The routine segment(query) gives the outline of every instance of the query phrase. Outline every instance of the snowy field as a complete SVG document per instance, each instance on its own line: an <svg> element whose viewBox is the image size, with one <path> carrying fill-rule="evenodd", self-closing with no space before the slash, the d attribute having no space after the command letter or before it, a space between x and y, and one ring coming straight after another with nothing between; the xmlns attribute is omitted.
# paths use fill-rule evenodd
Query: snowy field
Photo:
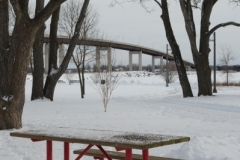
<svg viewBox="0 0 240 160"><path fill-rule="evenodd" d="M210 97L197 97L197 80L195 72L189 72L188 74L195 98L182 98L182 92L178 81L172 84L167 88L163 79L159 76L151 76L141 73L132 72L130 77L126 76L122 78L121 83L113 92L112 98L109 102L107 112L104 112L104 108L99 94L91 85L92 83L87 73L86 80L86 95L84 99L80 99L80 93L79 84L58 83L55 90L54 103L46 100L30 101L31 91L31 76L28 76L26 84L26 101L23 116L23 130L41 127L70 127L135 132L165 134L169 135L188 136L191 138L190 142L156 148L149 151L151 155L162 156L192 160L240 160L240 87L217 87L217 93ZM10 137L9 133L15 130L8 130L6 131L0 131L0 160L41 160L45 159L45 142L32 142L29 139ZM57 142L53 142L53 159L58 160L63 159L63 143ZM230 81L240 82L240 73L234 73ZM83 148L87 145L77 144L71 144L71 152L75 149ZM217 81L224 81L224 75L217 73ZM71 159L76 158L76 155L71 154ZM82 159L91 160L89 156ZM132 152L139 153L138 149Z"/></svg>

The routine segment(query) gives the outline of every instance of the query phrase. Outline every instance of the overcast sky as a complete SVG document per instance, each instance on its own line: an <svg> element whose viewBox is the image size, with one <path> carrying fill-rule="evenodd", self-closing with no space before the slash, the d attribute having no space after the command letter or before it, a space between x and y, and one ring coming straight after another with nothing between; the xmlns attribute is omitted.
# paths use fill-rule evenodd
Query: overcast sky
<svg viewBox="0 0 240 160"><path fill-rule="evenodd" d="M91 0L90 2L100 15L99 21L99 27L102 33L104 33L106 39L129 43L140 45L160 50L165 52L167 43L163 23L160 17L161 13L161 9L157 6L153 0L149 0L146 4L149 10L154 10L153 12L149 13L137 3L132 3L128 2L121 5L115 5L114 7L110 7L111 0ZM186 32L183 18L178 1L170 0L170 16L174 33L181 50L183 59L193 62L188 38ZM231 63L234 64L240 64L240 27L228 26L230 27L221 28L216 31L217 53L220 51L220 44L229 45L237 56L237 59ZM240 23L240 6L236 7L228 2L228 0L219 0L212 11L211 20L211 28L220 23L231 21L235 21ZM122 64L128 64L128 52L119 50L115 50L115 52L122 60ZM195 14L195 24L199 35L200 14L200 10L194 10ZM151 64L151 56L143 55L143 65ZM213 64L213 43L210 41L210 46L212 50L209 57L210 64ZM133 55L133 63L137 63L138 59L137 55ZM217 54L217 64L219 64L219 57ZM155 63L158 64L157 60Z"/></svg>

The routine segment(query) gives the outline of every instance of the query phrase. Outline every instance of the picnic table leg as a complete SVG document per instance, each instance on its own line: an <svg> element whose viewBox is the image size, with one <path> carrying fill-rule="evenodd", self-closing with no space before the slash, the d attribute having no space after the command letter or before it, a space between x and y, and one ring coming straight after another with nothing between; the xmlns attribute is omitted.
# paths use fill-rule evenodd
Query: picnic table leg
<svg viewBox="0 0 240 160"><path fill-rule="evenodd" d="M132 149L126 149L126 160L132 160Z"/></svg>
<svg viewBox="0 0 240 160"><path fill-rule="evenodd" d="M81 157L94 145L90 145L90 144L84 149L83 153L82 151L81 154L74 160L80 160Z"/></svg>
<svg viewBox="0 0 240 160"><path fill-rule="evenodd" d="M149 153L147 148L146 150L142 150L143 160L149 160Z"/></svg>
<svg viewBox="0 0 240 160"><path fill-rule="evenodd" d="M132 149L126 148L116 147L114 148L118 151L125 150L125 160L132 160Z"/></svg>
<svg viewBox="0 0 240 160"><path fill-rule="evenodd" d="M64 142L64 160L70 160L70 146L69 142Z"/></svg>
<svg viewBox="0 0 240 160"><path fill-rule="evenodd" d="M46 143L46 151L47 153L46 152L47 156L47 160L52 160L52 141L47 140Z"/></svg>
<svg viewBox="0 0 240 160"><path fill-rule="evenodd" d="M96 145L99 149L104 155L108 160L112 160L112 159L106 152L100 145Z"/></svg>

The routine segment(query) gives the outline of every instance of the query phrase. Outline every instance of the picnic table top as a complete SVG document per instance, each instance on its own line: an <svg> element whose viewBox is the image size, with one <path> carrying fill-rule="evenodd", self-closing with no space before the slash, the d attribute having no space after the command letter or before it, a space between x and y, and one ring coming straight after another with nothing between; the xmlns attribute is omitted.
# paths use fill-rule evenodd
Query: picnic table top
<svg viewBox="0 0 240 160"><path fill-rule="evenodd" d="M125 132L106 130L85 129L77 128L69 128L42 128L30 130L26 130L22 129L18 131L10 133L10 136L43 140L60 141L64 142L77 143L97 145L117 147L125 148L140 149L146 149L161 146L173 144L190 141L189 137L176 136L156 134L146 133L129 132Z"/></svg>

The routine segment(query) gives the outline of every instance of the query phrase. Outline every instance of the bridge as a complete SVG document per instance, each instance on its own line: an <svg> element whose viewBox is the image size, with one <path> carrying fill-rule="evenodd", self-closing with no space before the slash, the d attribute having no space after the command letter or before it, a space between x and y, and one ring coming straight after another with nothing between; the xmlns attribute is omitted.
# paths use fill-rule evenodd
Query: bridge
<svg viewBox="0 0 240 160"><path fill-rule="evenodd" d="M77 45L81 45L94 46L96 47L96 66L100 68L100 51L105 49L108 53L108 69L111 70L111 50L112 48L117 49L129 51L129 71L132 71L132 55L134 54L138 54L139 69L141 72L142 68L142 53L152 56L152 70L155 70L155 60L156 58L160 58L160 71L163 72L163 59L171 61L174 61L174 57L172 54L163 52L158 50L138 45L114 41L112 41L101 39L89 39L91 38L83 40L81 39L77 40ZM58 36L57 40L59 45L59 63L61 63L63 59L66 52L64 46L64 44L69 44L71 39L68 38L70 37L64 36ZM48 70L48 65L49 49L49 45L50 39L48 35L45 35L44 39L45 47L45 71ZM183 59L185 67L189 70L191 69L189 68L193 68L195 67L194 63L184 60ZM11 39L11 34L10 37Z"/></svg>
<svg viewBox="0 0 240 160"><path fill-rule="evenodd" d="M161 65L160 69L163 70L163 59L167 59L170 61L174 61L174 57L173 55L168 53L168 54L164 52L150 48L138 45L114 41L112 41L101 39L86 39L84 40L80 39L77 41L77 45L81 45L94 46L96 47L96 62L97 66L98 66L100 62L98 62L100 57L97 55L100 54L100 50L107 50L109 54L107 55L111 54L111 48L129 51L129 69L131 72L132 68L132 54L138 54L139 56L139 70L142 70L142 53L152 56L152 66L153 71L155 68L155 64L154 62L156 58L160 58ZM70 43L70 39L66 36L59 36L57 39L59 44L68 44ZM195 65L191 62L184 60L184 64L189 67L194 68ZM45 36L44 41L44 43L49 43L50 41L49 37L47 36Z"/></svg>

